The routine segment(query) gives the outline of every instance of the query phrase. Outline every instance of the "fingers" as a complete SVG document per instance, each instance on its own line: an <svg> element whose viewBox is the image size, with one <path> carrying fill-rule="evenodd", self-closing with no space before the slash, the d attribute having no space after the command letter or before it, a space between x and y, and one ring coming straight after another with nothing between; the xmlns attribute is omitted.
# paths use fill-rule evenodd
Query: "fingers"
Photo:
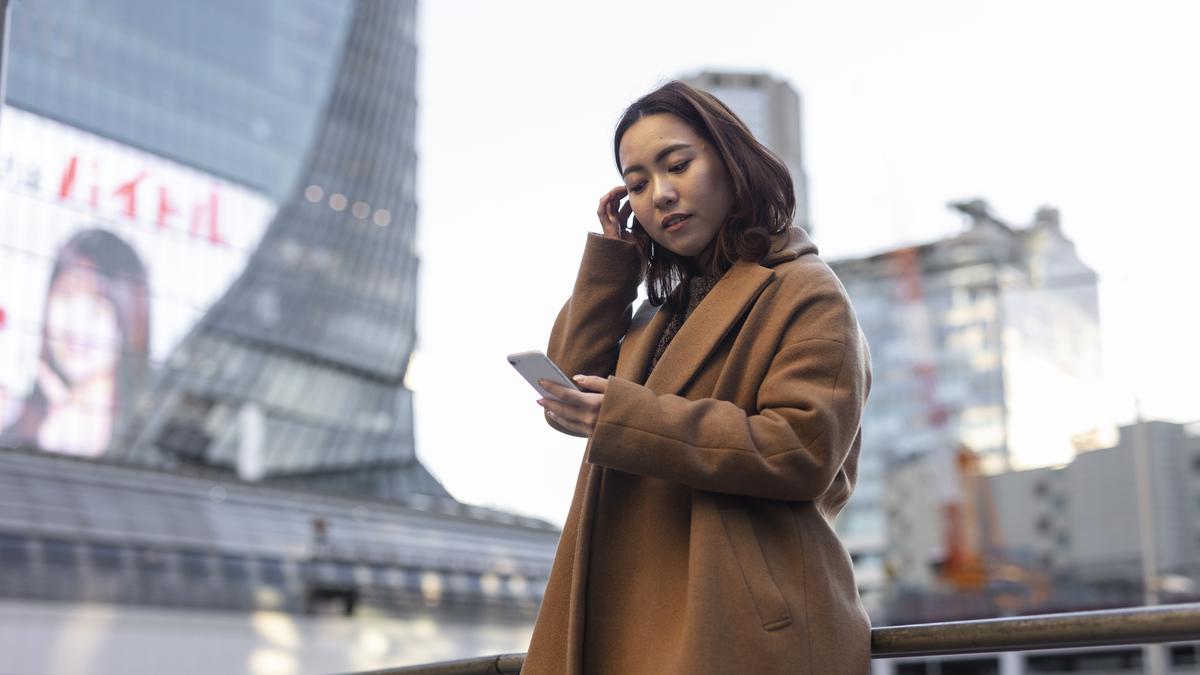
<svg viewBox="0 0 1200 675"><path fill-rule="evenodd" d="M553 396L561 401L573 406L578 406L583 405L585 400L582 392L576 389L564 386L548 380L540 380L539 384Z"/></svg>
<svg viewBox="0 0 1200 675"><path fill-rule="evenodd" d="M608 379L596 376L580 375L576 375L573 379L576 385L590 392L605 393L607 389Z"/></svg>
<svg viewBox="0 0 1200 675"><path fill-rule="evenodd" d="M538 400L538 404L545 408L549 416L559 425L573 433L589 436L595 426L603 399L603 393L581 392L543 379L539 384L556 398L543 398ZM608 381L603 378L591 378L597 380L601 380L603 384L589 383L589 386L606 387Z"/></svg>
<svg viewBox="0 0 1200 675"><path fill-rule="evenodd" d="M541 399L537 402L545 409L548 416L561 426L573 432L588 435L594 426L594 420L589 421L587 415L572 407L551 399Z"/></svg>
<svg viewBox="0 0 1200 675"><path fill-rule="evenodd" d="M624 186L619 186L612 189L601 198L597 211L597 215L605 235L612 238L622 238L626 216L621 215L625 210L619 203L629 192Z"/></svg>
<svg viewBox="0 0 1200 675"><path fill-rule="evenodd" d="M597 421L601 401L603 397L599 394L582 394L587 398L582 406L547 398L539 399L538 403L543 407L554 421L573 432L589 436Z"/></svg>
<svg viewBox="0 0 1200 675"><path fill-rule="evenodd" d="M584 423L564 418L557 415L550 410L546 410L546 415L556 424L564 430L571 434L579 436L589 437L594 427L589 427Z"/></svg>

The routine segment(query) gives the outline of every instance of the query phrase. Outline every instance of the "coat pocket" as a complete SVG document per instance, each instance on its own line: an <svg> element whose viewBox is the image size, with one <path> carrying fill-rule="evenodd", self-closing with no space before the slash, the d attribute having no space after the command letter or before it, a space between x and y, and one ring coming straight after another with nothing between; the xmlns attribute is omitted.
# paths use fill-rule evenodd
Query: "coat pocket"
<svg viewBox="0 0 1200 675"><path fill-rule="evenodd" d="M771 632L792 624L790 611L784 598L772 576L747 513L743 508L726 508L720 510L722 523L751 598L764 629Z"/></svg>

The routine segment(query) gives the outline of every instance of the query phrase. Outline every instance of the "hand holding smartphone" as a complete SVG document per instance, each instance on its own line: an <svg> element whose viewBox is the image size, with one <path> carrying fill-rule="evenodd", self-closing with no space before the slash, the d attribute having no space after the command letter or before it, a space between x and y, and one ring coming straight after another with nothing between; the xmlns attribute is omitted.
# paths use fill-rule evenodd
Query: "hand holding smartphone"
<svg viewBox="0 0 1200 675"><path fill-rule="evenodd" d="M572 380L568 377L541 351L535 350L511 354L506 358L514 367L535 389L542 397L554 400L560 400L537 383L543 379L551 381L572 389L579 390Z"/></svg>

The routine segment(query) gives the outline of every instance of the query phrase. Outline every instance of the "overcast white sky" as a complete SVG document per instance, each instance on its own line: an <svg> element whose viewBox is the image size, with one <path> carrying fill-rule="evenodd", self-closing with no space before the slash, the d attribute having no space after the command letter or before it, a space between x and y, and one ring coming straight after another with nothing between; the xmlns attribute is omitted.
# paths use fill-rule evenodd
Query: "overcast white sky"
<svg viewBox="0 0 1200 675"><path fill-rule="evenodd" d="M563 522L584 444L545 427L533 392L503 359L510 352L544 348L554 316L569 292L587 231L598 229L594 213L599 196L619 182L611 157L611 131L624 106L666 79L707 67L766 71L790 81L804 99L803 129L815 238L827 260L960 232L962 221L945 203L980 195L1011 223L1025 224L1040 204L1060 207L1065 232L1099 274L1106 375L1113 421L1128 421L1136 394L1148 416L1183 421L1200 419L1200 320L1192 294L1200 287L1200 223L1195 196L1200 193L1200 2L927 1L857 0L830 2L505 2L429 0L421 4L420 65L420 344L408 382L416 392L418 454L457 498Z"/></svg>

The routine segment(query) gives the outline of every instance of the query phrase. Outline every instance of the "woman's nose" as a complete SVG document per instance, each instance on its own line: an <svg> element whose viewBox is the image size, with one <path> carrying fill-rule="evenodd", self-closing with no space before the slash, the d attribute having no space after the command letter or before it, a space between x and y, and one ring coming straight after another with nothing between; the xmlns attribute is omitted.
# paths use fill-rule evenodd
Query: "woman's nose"
<svg viewBox="0 0 1200 675"><path fill-rule="evenodd" d="M676 191L669 181L658 181L655 186L654 203L657 208L661 210L670 207L676 203L678 196Z"/></svg>

